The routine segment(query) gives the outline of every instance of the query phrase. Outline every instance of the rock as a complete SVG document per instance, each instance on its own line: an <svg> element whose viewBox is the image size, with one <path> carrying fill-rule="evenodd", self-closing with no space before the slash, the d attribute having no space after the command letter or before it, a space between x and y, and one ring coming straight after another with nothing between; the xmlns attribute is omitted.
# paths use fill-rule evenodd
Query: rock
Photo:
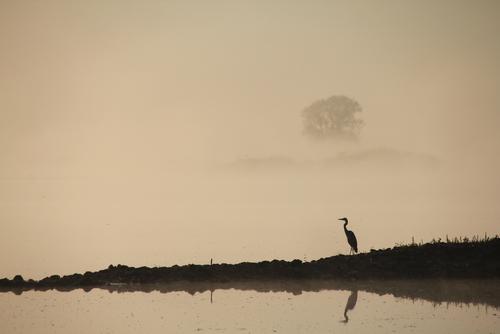
<svg viewBox="0 0 500 334"><path fill-rule="evenodd" d="M22 276L20 275L16 275L13 279L14 282L19 283L24 282L24 280Z"/></svg>

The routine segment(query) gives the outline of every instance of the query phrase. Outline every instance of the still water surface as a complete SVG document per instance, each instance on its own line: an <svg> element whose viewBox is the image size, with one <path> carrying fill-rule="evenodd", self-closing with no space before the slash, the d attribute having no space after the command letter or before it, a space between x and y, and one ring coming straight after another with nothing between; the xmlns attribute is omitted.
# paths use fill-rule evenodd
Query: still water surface
<svg viewBox="0 0 500 334"><path fill-rule="evenodd" d="M357 333L500 333L500 298L498 281L470 281L464 282L430 281L416 282L394 281L390 282L341 283L331 282L296 282L225 284L216 286L191 284L170 286L114 287L103 289L60 291L51 290L45 291L6 292L0 293L0 328L2 333L194 333L202 332L215 333L330 333L334 332Z"/></svg>

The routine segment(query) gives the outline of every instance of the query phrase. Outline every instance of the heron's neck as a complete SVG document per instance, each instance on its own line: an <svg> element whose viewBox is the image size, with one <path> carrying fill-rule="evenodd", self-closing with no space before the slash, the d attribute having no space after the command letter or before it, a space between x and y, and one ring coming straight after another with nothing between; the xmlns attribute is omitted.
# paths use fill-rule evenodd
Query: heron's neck
<svg viewBox="0 0 500 334"><path fill-rule="evenodd" d="M346 225L347 227L348 222L346 221L344 224L344 230L347 231Z"/></svg>

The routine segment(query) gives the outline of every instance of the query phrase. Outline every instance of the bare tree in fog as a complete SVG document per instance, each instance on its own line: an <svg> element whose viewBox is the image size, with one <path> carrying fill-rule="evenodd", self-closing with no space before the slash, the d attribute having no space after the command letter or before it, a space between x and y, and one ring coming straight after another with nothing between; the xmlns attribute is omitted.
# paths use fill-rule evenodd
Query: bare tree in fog
<svg viewBox="0 0 500 334"><path fill-rule="evenodd" d="M304 133L310 137L322 139L332 138L343 139L356 139L359 134L364 123L362 119L356 118L356 114L362 111L360 104L356 101L348 97L341 95L335 95L326 99L322 99L317 101L302 111L303 122L304 126Z"/></svg>

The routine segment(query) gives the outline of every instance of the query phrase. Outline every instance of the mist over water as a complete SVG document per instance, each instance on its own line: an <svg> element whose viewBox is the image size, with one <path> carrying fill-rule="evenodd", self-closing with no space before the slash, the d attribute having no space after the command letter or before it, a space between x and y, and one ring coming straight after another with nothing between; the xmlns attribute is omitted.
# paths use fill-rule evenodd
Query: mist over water
<svg viewBox="0 0 500 334"><path fill-rule="evenodd" d="M3 269L7 277L16 274L38 278L55 273L64 274L100 269L118 263L134 266L156 266L193 263L224 262L230 263L279 259L296 259L309 260L349 252L339 217L348 215L351 229L357 234L361 251L392 246L396 243L425 240L447 236L463 236L496 232L495 218L498 212L492 210L494 199L478 195L482 189L477 185L458 183L438 167L395 168L382 164L377 168L349 164L338 167L309 162L301 166L272 166L228 169L226 165L208 170L175 171L148 177L120 177L31 180L25 179L2 181L4 208L1 219L15 225L17 233L3 237L2 247L17 251L5 256Z"/></svg>

